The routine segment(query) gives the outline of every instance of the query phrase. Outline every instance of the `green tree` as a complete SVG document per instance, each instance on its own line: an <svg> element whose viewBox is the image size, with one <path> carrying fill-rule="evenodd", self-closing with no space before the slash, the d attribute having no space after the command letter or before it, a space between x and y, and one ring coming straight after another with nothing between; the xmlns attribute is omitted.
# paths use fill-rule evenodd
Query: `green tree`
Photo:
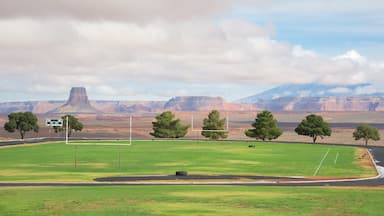
<svg viewBox="0 0 384 216"><path fill-rule="evenodd" d="M4 129L7 131L12 133L16 131L16 130L20 132L21 139L24 139L25 135L25 133L32 130L37 133L39 129L38 120L38 118L33 113L29 112L15 112L17 113L12 113L8 115L8 120L9 121L4 124Z"/></svg>
<svg viewBox="0 0 384 216"><path fill-rule="evenodd" d="M152 121L153 128L153 132L149 133L151 135L158 138L178 138L183 137L187 134L189 126L190 125L183 125L180 121L180 119L175 119L174 120L175 116L171 111L166 111L155 117L157 121L153 122Z"/></svg>
<svg viewBox="0 0 384 216"><path fill-rule="evenodd" d="M353 137L357 140L364 139L366 147L368 145L368 141L371 139L375 141L381 140L380 139L380 137L378 129L374 127L367 124L360 124L353 133Z"/></svg>
<svg viewBox="0 0 384 216"><path fill-rule="evenodd" d="M220 115L219 111L215 110L213 110L208 114L208 118L203 119L203 125L201 135L205 137L213 140L217 140L221 138L224 139L228 137L228 132L224 130L226 120L225 118L221 119L220 120Z"/></svg>
<svg viewBox="0 0 384 216"><path fill-rule="evenodd" d="M306 118L296 127L295 131L298 135L302 135L312 137L313 141L313 143L316 143L317 138L320 137L323 139L324 136L331 136L332 131L328 123L323 120L322 116L321 116L313 114L306 116Z"/></svg>
<svg viewBox="0 0 384 216"><path fill-rule="evenodd" d="M55 133L65 131L65 130L67 123L67 116L68 118L68 134L69 138L71 136L73 131L81 131L83 128L84 127L82 123L75 117L71 115L65 115L61 117L63 120L63 126L61 127L55 126L53 127L55 132Z"/></svg>
<svg viewBox="0 0 384 216"><path fill-rule="evenodd" d="M264 141L267 140L277 139L282 133L282 131L278 125L276 120L271 112L267 110L265 110L258 114L255 120L255 121L252 125L253 129L249 129L245 131L245 135L249 137L256 138L257 140L260 139Z"/></svg>

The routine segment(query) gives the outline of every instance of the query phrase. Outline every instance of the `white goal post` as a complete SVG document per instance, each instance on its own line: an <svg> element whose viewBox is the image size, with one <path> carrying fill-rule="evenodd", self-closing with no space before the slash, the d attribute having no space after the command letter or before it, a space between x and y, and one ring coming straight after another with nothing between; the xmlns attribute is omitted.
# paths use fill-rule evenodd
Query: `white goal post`
<svg viewBox="0 0 384 216"><path fill-rule="evenodd" d="M205 132L203 131L212 132L229 132L229 118L230 117L226 116L226 124L225 128L227 129L221 130L210 130L198 129L194 129L194 118L192 114L191 121L191 131L196 132Z"/></svg>
<svg viewBox="0 0 384 216"><path fill-rule="evenodd" d="M66 119L66 123L65 144L68 145L85 145L104 146L128 146L132 145L132 116L129 116L129 139L127 140L118 140L120 139L114 140L103 140L100 142L96 140L95 141L97 142L93 142L89 140L69 141L69 134L68 115Z"/></svg>

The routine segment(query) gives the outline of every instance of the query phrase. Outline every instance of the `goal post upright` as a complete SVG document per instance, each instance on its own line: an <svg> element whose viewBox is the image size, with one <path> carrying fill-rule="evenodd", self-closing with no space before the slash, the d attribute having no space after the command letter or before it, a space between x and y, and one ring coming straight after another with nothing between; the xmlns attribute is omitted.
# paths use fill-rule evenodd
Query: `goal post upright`
<svg viewBox="0 0 384 216"><path fill-rule="evenodd" d="M226 121L227 125L226 126L226 130L229 131L229 116L227 115L226 117Z"/></svg>
<svg viewBox="0 0 384 216"><path fill-rule="evenodd" d="M133 144L132 143L132 115L130 115L129 121L130 119L129 128L129 145Z"/></svg>
<svg viewBox="0 0 384 216"><path fill-rule="evenodd" d="M68 119L69 119L67 114L66 119L66 137L65 135L66 144L68 144L68 140L69 134L68 130L69 128L69 123Z"/></svg>

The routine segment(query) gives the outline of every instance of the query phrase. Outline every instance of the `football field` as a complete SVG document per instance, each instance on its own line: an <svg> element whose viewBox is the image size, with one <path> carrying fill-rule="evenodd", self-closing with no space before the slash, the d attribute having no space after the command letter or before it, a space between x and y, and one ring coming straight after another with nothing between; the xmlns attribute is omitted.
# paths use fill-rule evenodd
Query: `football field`
<svg viewBox="0 0 384 216"><path fill-rule="evenodd" d="M89 182L98 177L137 175L174 175L176 170L184 170L193 175L242 175L289 176L302 176L314 178L322 178L326 177L337 178L354 178L375 176L375 172L365 149L353 147L321 145L286 144L267 142L255 142L255 148L248 148L249 142L237 142L181 141L132 141L132 145L128 145L127 141L88 141L77 145L67 145L63 143L48 143L36 145L9 147L0 148L0 156L1 160L0 167L0 181L61 182Z"/></svg>

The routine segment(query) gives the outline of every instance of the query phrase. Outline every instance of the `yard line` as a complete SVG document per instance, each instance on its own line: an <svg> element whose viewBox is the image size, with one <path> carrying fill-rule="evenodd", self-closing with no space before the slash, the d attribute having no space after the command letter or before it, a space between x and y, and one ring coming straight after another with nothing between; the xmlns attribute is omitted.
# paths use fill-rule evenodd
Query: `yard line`
<svg viewBox="0 0 384 216"><path fill-rule="evenodd" d="M330 150L330 149L329 147L326 153L325 153L322 159L319 164L319 165L315 171L313 175L314 176L316 176L318 173L322 165Z"/></svg>
<svg viewBox="0 0 384 216"><path fill-rule="evenodd" d="M339 156L339 152L338 151L334 161L334 164L336 164Z"/></svg>

